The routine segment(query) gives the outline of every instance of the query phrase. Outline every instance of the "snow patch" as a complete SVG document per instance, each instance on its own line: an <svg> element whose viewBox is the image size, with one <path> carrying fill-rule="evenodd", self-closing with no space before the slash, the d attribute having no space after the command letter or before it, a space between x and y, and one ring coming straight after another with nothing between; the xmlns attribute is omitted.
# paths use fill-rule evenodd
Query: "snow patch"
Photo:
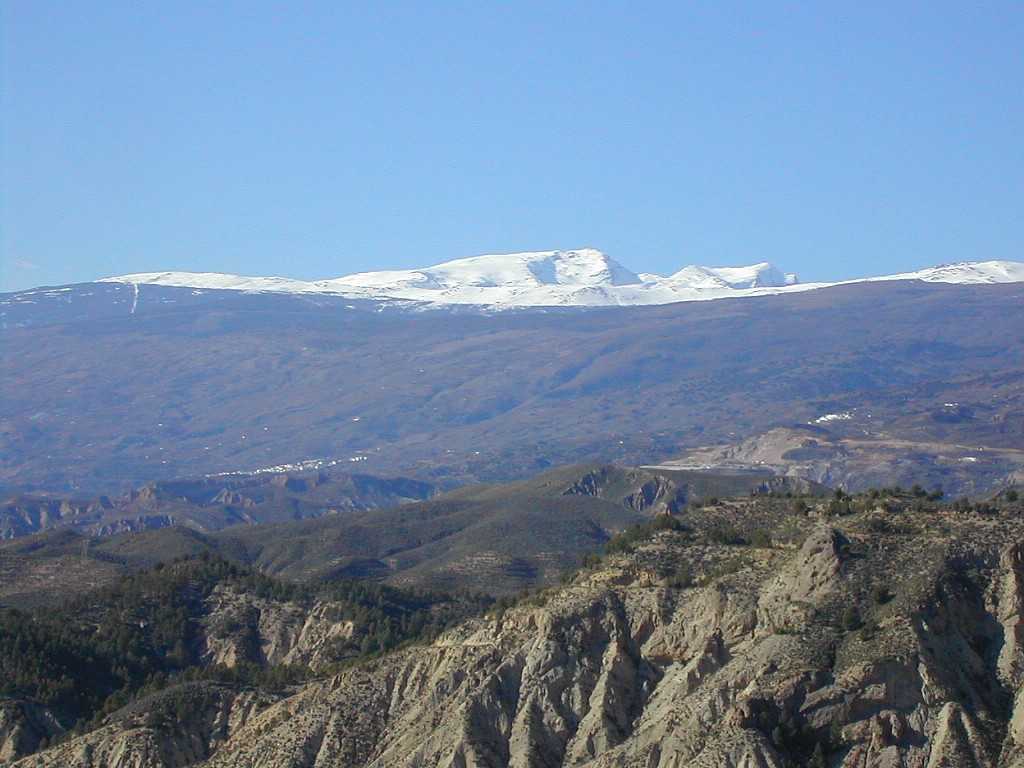
<svg viewBox="0 0 1024 768"><path fill-rule="evenodd" d="M838 413L826 414L815 419L809 422L811 424L819 424L840 421L850 420L854 417L851 412Z"/></svg>

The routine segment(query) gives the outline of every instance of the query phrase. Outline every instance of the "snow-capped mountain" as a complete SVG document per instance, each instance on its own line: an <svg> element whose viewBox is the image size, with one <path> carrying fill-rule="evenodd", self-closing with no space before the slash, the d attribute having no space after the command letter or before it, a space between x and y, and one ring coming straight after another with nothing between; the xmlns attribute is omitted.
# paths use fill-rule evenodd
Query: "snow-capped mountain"
<svg viewBox="0 0 1024 768"><path fill-rule="evenodd" d="M365 272L332 279L307 281L278 277L251 277L214 273L167 272L133 274L107 278L102 281L215 290L327 294L357 299L398 300L429 305L473 305L499 309L512 307L646 305L805 291L846 283L885 280L916 280L952 283L991 283L1024 282L1024 263L1005 261L971 262L939 266L914 272L833 283L800 283L795 274L786 274L767 262L741 267L719 267L687 266L668 276L634 273L597 249L586 249L487 255L463 258L420 269Z"/></svg>
<svg viewBox="0 0 1024 768"><path fill-rule="evenodd" d="M1024 262L1008 261L987 261L983 262L961 262L928 268L914 272L898 274L885 277L869 278L873 281L884 280L919 280L929 282L972 284L990 284L1024 282Z"/></svg>

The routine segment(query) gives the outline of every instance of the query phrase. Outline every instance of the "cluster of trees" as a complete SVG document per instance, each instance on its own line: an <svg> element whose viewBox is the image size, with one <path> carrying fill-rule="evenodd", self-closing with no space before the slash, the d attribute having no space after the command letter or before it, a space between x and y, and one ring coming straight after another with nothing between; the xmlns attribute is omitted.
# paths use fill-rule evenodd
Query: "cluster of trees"
<svg viewBox="0 0 1024 768"><path fill-rule="evenodd" d="M655 515L649 520L630 527L608 540L605 545L605 554L616 554L632 552L638 544L649 539L655 534L661 531L684 531L688 528L675 515Z"/></svg>
<svg viewBox="0 0 1024 768"><path fill-rule="evenodd" d="M401 590L370 582L344 581L309 585L284 582L219 557L206 553L124 577L110 586L71 600L59 609L40 612L0 609L0 695L24 698L51 708L66 727L76 723L79 730L137 698L182 681L208 679L271 688L292 684L308 676L308 670L296 667L269 667L253 661L230 668L202 664L201 622L206 598L219 585L228 585L269 600L311 606L316 599L330 600L340 607L341 616L366 629L348 652L352 656L386 651L404 642L434 636L455 622L485 609L491 603L487 597Z"/></svg>
<svg viewBox="0 0 1024 768"><path fill-rule="evenodd" d="M827 511L830 516L842 516L869 511L880 506L890 510L907 509L918 511L936 509L944 496L942 489L927 490L916 484L907 491L899 486L871 489L861 493L851 494L837 488L828 503Z"/></svg>
<svg viewBox="0 0 1024 768"><path fill-rule="evenodd" d="M1020 496L1016 488L1011 487L1001 492L993 501L972 501L966 497L961 497L951 502L944 502L945 496L941 489L928 490L917 484L909 489L905 489L899 486L873 489L857 494L849 494L841 490L836 490L828 503L827 511L829 515L840 516L868 511L880 507L892 512L909 510L916 512L936 511L941 508L950 508L962 514L998 514L1001 505L1018 503Z"/></svg>

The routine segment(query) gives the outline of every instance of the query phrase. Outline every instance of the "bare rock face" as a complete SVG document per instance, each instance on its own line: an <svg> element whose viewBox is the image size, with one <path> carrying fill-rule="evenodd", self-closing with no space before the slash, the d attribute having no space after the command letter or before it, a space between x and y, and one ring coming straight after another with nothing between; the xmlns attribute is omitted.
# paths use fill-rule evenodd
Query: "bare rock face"
<svg viewBox="0 0 1024 768"><path fill-rule="evenodd" d="M814 608L836 592L841 578L844 552L849 543L839 531L827 526L819 526L813 530L803 544L793 562L766 586L759 599L759 626L763 632L773 632L780 628L799 627L812 618Z"/></svg>
<svg viewBox="0 0 1024 768"><path fill-rule="evenodd" d="M615 556L573 580L499 614L466 622L429 645L413 646L303 686L280 700L258 700L254 693L211 693L185 722L162 722L156 704L136 705L137 715L119 714L98 730L21 761L18 765L136 768L329 768L335 766L482 768L574 766L605 768L788 768L797 764L841 768L1005 768L1024 765L1024 696L1021 692L1022 544L1017 520L982 520L973 533L951 516L918 535L874 537L855 523L816 526L797 547L759 548L701 542L683 532L663 532L628 555ZM268 617L281 631L261 633L261 652L282 660L318 647L300 617ZM684 566L694 579L674 587L667 574ZM317 632L345 631L324 620Z"/></svg>
<svg viewBox="0 0 1024 768"><path fill-rule="evenodd" d="M354 622L343 617L337 604L321 601L308 608L298 604L267 600L220 585L207 597L203 633L205 648L204 659L206 663L235 667L241 660L273 665L283 664L302 665L315 670L337 660L336 653L339 644L351 639L356 631Z"/></svg>
<svg viewBox="0 0 1024 768"><path fill-rule="evenodd" d="M201 763L246 722L272 702L267 696L250 692L238 692L227 687L206 683L197 683L170 688L108 717L100 727L81 737L62 743L39 754L17 761L16 766L49 766L64 768L147 768L154 765L163 768L181 768Z"/></svg>
<svg viewBox="0 0 1024 768"><path fill-rule="evenodd" d="M999 562L998 577L993 583L990 598L990 607L1001 630L1003 641L997 660L997 669L1000 681L1013 698L1010 717L1003 749L1004 764L1008 766L1024 766L1024 545L1018 544L1004 549Z"/></svg>
<svg viewBox="0 0 1024 768"><path fill-rule="evenodd" d="M664 476L636 469L627 470L609 465L594 469L576 480L563 491L564 495L582 495L607 498L638 512L649 511L655 513L675 512L686 503L687 490Z"/></svg>

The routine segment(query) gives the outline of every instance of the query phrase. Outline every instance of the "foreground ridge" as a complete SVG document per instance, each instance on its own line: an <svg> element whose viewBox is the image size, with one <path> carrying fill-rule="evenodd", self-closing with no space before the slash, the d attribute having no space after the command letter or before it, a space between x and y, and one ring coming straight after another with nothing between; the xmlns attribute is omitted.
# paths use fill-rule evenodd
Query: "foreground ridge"
<svg viewBox="0 0 1024 768"><path fill-rule="evenodd" d="M769 766L1024 766L1021 696L1024 654L1018 639L1024 616L1024 541L1020 537L1020 505L954 507L891 500L884 495L827 500L769 499L712 502L680 516L662 516L609 544L610 553L557 587L467 622L429 644L404 649L307 685L276 702L256 702L250 694L208 708L210 745L193 751L213 754L193 763L186 755L189 736L153 726L142 711L130 712L91 732L17 764L57 766L330 766Z"/></svg>

